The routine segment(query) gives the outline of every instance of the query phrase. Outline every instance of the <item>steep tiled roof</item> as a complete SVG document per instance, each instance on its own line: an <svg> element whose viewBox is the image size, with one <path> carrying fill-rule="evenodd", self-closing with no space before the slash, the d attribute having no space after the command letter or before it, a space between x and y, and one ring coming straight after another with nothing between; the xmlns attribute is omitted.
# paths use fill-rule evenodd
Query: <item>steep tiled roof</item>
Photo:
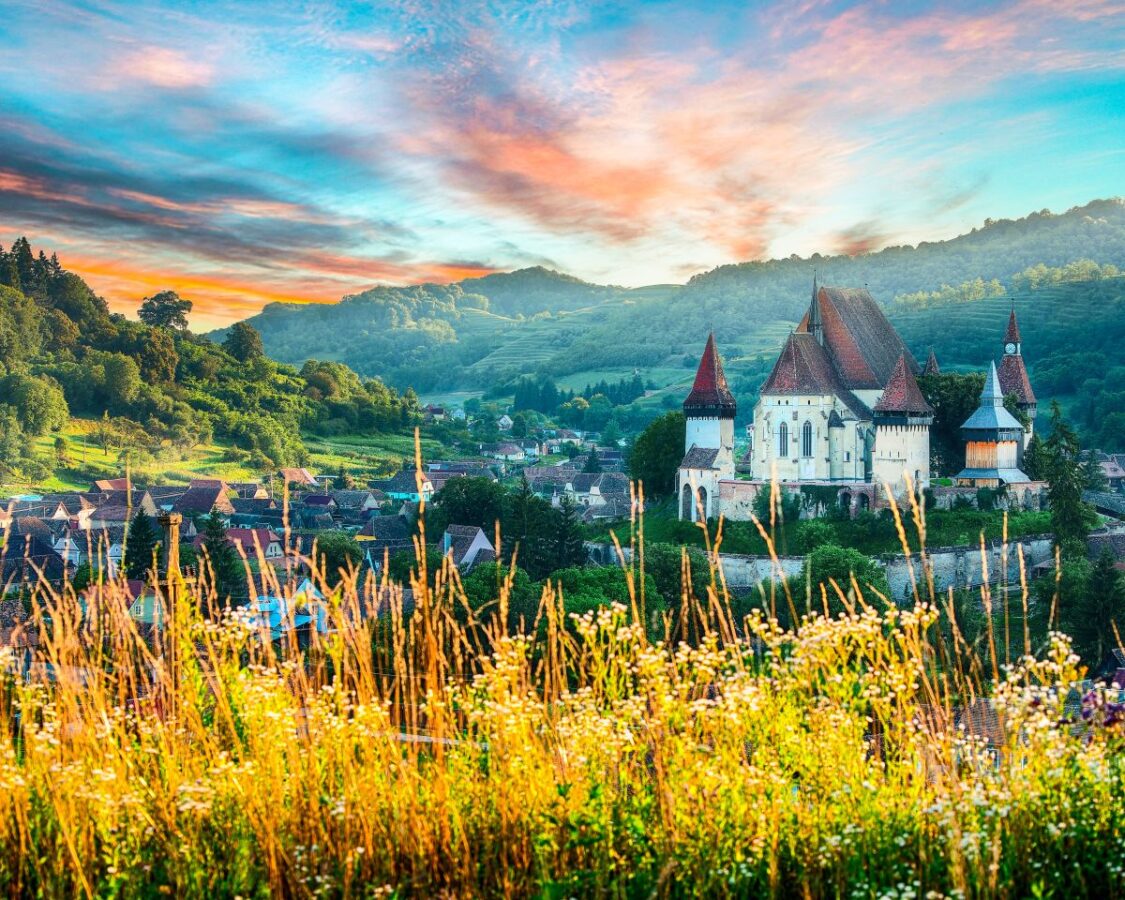
<svg viewBox="0 0 1125 900"><path fill-rule="evenodd" d="M874 408L877 413L933 415L933 410L923 396L912 373L907 366L905 359L901 355L882 396Z"/></svg>
<svg viewBox="0 0 1125 900"><path fill-rule="evenodd" d="M228 514L234 511L231 501L227 498L223 484L219 482L214 482L210 484L200 484L189 487L173 504L173 510L177 512L193 512L201 514L209 514L213 508L217 508L220 512Z"/></svg>
<svg viewBox="0 0 1125 900"><path fill-rule="evenodd" d="M899 356L904 356L913 374L919 372L919 368L908 348L867 290L820 287L816 296L816 311L822 323L825 349L839 374L842 385L850 390L883 388L893 372ZM814 311L811 306L796 331L810 335L810 314Z"/></svg>
<svg viewBox="0 0 1125 900"><path fill-rule="evenodd" d="M962 426L963 431L977 431L1022 433L1023 427L1003 405L1004 392L1001 388L995 364L991 363L986 379L979 407ZM1009 439L1005 434L1000 439Z"/></svg>
<svg viewBox="0 0 1125 900"><path fill-rule="evenodd" d="M736 402L728 386L712 333L708 338L704 352L701 358L692 389L682 406L685 412L708 410L720 414L733 416L736 409Z"/></svg>
<svg viewBox="0 0 1125 900"><path fill-rule="evenodd" d="M791 334L774 367L760 391L761 395L838 395L858 418L868 418L869 410L843 384L826 351L811 333L798 331Z"/></svg>
<svg viewBox="0 0 1125 900"><path fill-rule="evenodd" d="M1005 335L1005 342L1021 343L1021 338L1017 320L1014 308L1010 312L1009 319Z"/></svg>
<svg viewBox="0 0 1125 900"><path fill-rule="evenodd" d="M713 468L719 451L717 449L703 448L693 446L685 455L679 468L702 469L709 469Z"/></svg>
<svg viewBox="0 0 1125 900"><path fill-rule="evenodd" d="M940 374L940 367L933 348L931 346L925 366L922 373L924 375L936 375Z"/></svg>
<svg viewBox="0 0 1125 900"><path fill-rule="evenodd" d="M998 378L1004 394L1015 394L1021 403L1032 404L1038 402L1032 389L1022 356L1011 354L1006 354L1002 357L998 372Z"/></svg>

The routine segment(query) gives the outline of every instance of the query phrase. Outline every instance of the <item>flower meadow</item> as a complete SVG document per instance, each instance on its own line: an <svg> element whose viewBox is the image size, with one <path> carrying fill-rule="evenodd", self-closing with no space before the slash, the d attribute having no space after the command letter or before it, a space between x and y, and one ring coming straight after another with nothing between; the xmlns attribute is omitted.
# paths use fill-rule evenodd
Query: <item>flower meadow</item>
<svg viewBox="0 0 1125 900"><path fill-rule="evenodd" d="M170 616L164 627L144 630L132 618L123 584L97 584L82 598L42 586L28 597L38 645L5 652L0 708L0 892L13 897L840 897L875 898L1125 896L1125 738L1117 697L1085 682L1065 636L1053 633L1038 647L1027 636L1018 656L969 646L944 598L921 595L910 608L898 608L859 584L810 586L809 598L791 597L782 583L765 586L756 608L739 617L716 568L705 596L684 595L679 608L656 619L645 611L642 528L637 528L629 571L631 602L568 616L565 595L548 585L535 620L510 628L505 582L498 582L495 603L470 609L452 565L427 573L424 552L409 589L348 573L339 584L309 561L327 606L327 633L271 641L219 605L198 582L151 579ZM771 613L781 603L794 609L787 629ZM926 585L924 553L917 560L920 585ZM824 614L833 593L841 611Z"/></svg>

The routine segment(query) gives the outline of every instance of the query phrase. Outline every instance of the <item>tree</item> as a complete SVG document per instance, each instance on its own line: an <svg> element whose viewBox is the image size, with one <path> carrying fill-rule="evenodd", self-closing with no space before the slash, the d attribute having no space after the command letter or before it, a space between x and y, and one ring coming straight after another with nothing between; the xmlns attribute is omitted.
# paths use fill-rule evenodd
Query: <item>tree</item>
<svg viewBox="0 0 1125 900"><path fill-rule="evenodd" d="M326 580L331 585L337 584L346 572L353 568L358 567L363 558L363 552L359 544L351 534L343 531L332 530L319 532L316 537L316 550L320 566Z"/></svg>
<svg viewBox="0 0 1125 900"><path fill-rule="evenodd" d="M1051 415L1051 433L1045 442L1045 466L1052 525L1055 536L1056 545L1065 557L1085 558L1087 536L1096 519L1095 511L1081 499L1087 477L1083 469L1080 445L1076 434L1063 418L1058 402L1052 400Z"/></svg>
<svg viewBox="0 0 1125 900"><path fill-rule="evenodd" d="M254 327L245 322L239 322L231 326L223 343L223 348L237 360L250 362L264 356L264 350L261 335Z"/></svg>
<svg viewBox="0 0 1125 900"><path fill-rule="evenodd" d="M1035 432L1032 436L1024 453L1023 470L1033 481L1046 481L1049 465L1049 461L1045 443L1039 434Z"/></svg>
<svg viewBox="0 0 1125 900"><path fill-rule="evenodd" d="M961 427L977 408L984 385L984 373L959 374L955 373L936 374L918 377L918 385L924 397L934 410L934 420L930 430L931 463L935 474L953 474L961 469L964 458L964 444L960 431Z"/></svg>
<svg viewBox="0 0 1125 900"><path fill-rule="evenodd" d="M1125 582L1112 554L1107 550L1092 567L1084 560L1079 561L1079 576L1062 585L1070 591L1060 590L1059 607L1061 625L1074 641L1074 647L1089 668L1094 671L1105 662L1108 654L1117 644L1114 627L1120 632L1125 632Z"/></svg>
<svg viewBox="0 0 1125 900"><path fill-rule="evenodd" d="M555 545L553 568L557 569L585 564L586 556L582 527L573 498L569 493L563 493L556 522Z"/></svg>
<svg viewBox="0 0 1125 900"><path fill-rule="evenodd" d="M585 462L582 471L585 474L597 474L602 472L602 469L596 448L591 448Z"/></svg>
<svg viewBox="0 0 1125 900"><path fill-rule="evenodd" d="M834 580L851 602L856 602L851 584L853 574L865 602L875 605L878 601L877 594L889 597L890 591L885 572L875 561L854 549L827 543L814 548L805 558L799 585L794 585L793 597L805 594L806 585L810 589L809 600L812 609L823 611L819 586L823 585L827 594L830 614L835 615L844 607L830 581Z"/></svg>
<svg viewBox="0 0 1125 900"><path fill-rule="evenodd" d="M218 511L214 509L205 521L202 546L206 560L204 571L210 582L207 586L212 589L216 599L223 604L244 585L244 573L241 559L227 536Z"/></svg>
<svg viewBox="0 0 1125 900"><path fill-rule="evenodd" d="M683 412L673 411L656 418L637 438L629 456L630 477L642 483L646 496L654 497L670 495L674 490L676 473L684 454L686 422Z"/></svg>
<svg viewBox="0 0 1125 900"><path fill-rule="evenodd" d="M462 585L471 611L487 622L498 607L498 600L501 586L509 576L509 568L496 562L488 562L474 566L470 573L462 579ZM507 627L513 633L522 627L529 630L537 617L541 592L524 569L517 567L513 575L508 596L509 613ZM459 603L454 605L454 613L461 619L465 619L463 607Z"/></svg>
<svg viewBox="0 0 1125 900"><path fill-rule="evenodd" d="M150 326L182 330L186 330L188 326L187 314L191 311L193 305L191 301L180 298L175 291L165 290L143 300L137 315L141 321Z"/></svg>
<svg viewBox="0 0 1125 900"><path fill-rule="evenodd" d="M151 518L142 510L137 512L132 521L127 540L125 566L129 579L145 580L147 573L154 567L154 555L160 545L161 533Z"/></svg>
<svg viewBox="0 0 1125 900"><path fill-rule="evenodd" d="M460 477L449 479L433 498L433 517L427 520L436 528L440 526L442 532L450 524L454 524L481 527L489 537L494 533L496 523L502 519L504 514L505 492L502 486L488 478L476 477Z"/></svg>
<svg viewBox="0 0 1125 900"><path fill-rule="evenodd" d="M678 609L681 603L684 588L683 573L683 554L686 553L690 567L690 592L697 598L705 599L710 581L710 568L705 555L697 548L657 542L645 544L645 573L652 576L657 589L667 606L672 609Z"/></svg>
<svg viewBox="0 0 1125 900"><path fill-rule="evenodd" d="M621 438L621 429L616 419L611 418L607 423L602 433L599 444L603 447L616 449Z"/></svg>
<svg viewBox="0 0 1125 900"><path fill-rule="evenodd" d="M514 554L518 564L527 570L531 577L537 579L545 577L553 568L558 516L548 503L534 494L525 476L521 476L519 488L508 497L507 506L503 522L503 542L507 552L505 556L509 561Z"/></svg>
<svg viewBox="0 0 1125 900"><path fill-rule="evenodd" d="M56 468L63 468L70 464L70 447L66 438L59 434L54 441L53 446L56 464Z"/></svg>
<svg viewBox="0 0 1125 900"><path fill-rule="evenodd" d="M107 353L101 361L104 366L106 399L111 408L124 411L136 398L141 388L141 376L137 362L121 353Z"/></svg>
<svg viewBox="0 0 1125 900"><path fill-rule="evenodd" d="M5 401L15 408L23 430L29 435L38 436L66 425L69 411L63 392L53 380L19 374L10 376L0 383L0 391L5 397Z"/></svg>
<svg viewBox="0 0 1125 900"><path fill-rule="evenodd" d="M342 463L341 463L333 482L334 489L339 490L347 490L353 488L354 481L348 473Z"/></svg>

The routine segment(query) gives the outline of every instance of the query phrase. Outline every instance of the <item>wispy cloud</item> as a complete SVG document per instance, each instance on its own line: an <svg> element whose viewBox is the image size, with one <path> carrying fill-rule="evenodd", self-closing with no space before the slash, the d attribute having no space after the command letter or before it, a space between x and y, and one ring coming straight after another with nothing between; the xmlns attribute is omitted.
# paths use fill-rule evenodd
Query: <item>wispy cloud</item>
<svg viewBox="0 0 1125 900"><path fill-rule="evenodd" d="M1076 202L1120 189L1090 165L1069 170L1065 161L1119 148L1122 122L1058 98L1080 87L1121 108L1125 5L1113 0L1019 0L901 5L823 0L755 6L723 1L695 6L543 0L301 4L66 2L14 3L0 45L0 234L52 235L69 248L97 287L124 309L165 277L198 295L201 311L212 321L228 320L272 299L328 300L376 281L407 283L541 263L622 282L665 281L719 262L815 249L857 252L1048 204L1036 186L1050 180L1056 197ZM1049 178L1019 149L1021 136L1003 123L1038 116L1038 141L1057 155Z"/></svg>

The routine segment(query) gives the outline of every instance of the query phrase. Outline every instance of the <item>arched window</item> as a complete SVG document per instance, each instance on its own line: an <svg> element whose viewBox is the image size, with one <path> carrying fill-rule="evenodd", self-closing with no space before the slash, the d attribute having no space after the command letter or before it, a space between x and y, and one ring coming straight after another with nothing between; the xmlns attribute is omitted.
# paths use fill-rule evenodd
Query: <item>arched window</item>
<svg viewBox="0 0 1125 900"><path fill-rule="evenodd" d="M701 486L698 490L698 505L697 509L699 514L699 521L705 521L710 518L707 503L708 499L707 490Z"/></svg>
<svg viewBox="0 0 1125 900"><path fill-rule="evenodd" d="M780 457L787 457L789 454L789 440L787 423L783 422L779 425L778 432L778 453Z"/></svg>
<svg viewBox="0 0 1125 900"><path fill-rule="evenodd" d="M813 456L814 434L812 423L806 420L802 428L802 456L805 458L810 458Z"/></svg>
<svg viewBox="0 0 1125 900"><path fill-rule="evenodd" d="M692 491L690 485L684 484L682 490L682 510L681 519L691 521L693 520L692 509Z"/></svg>

